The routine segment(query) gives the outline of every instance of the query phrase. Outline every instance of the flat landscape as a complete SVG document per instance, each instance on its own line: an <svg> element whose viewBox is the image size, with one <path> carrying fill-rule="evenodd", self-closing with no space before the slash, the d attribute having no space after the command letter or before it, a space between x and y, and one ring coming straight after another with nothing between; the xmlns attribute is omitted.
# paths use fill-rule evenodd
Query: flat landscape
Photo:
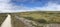
<svg viewBox="0 0 60 27"><path fill-rule="evenodd" d="M45 20L47 23L60 23L60 12L56 12L48 11L43 12L45 11L35 11L33 12L25 12L17 13L18 16L21 17L32 20L37 21L39 21L41 19Z"/></svg>
<svg viewBox="0 0 60 27"><path fill-rule="evenodd" d="M11 15L11 18L12 20L11 20L11 23L12 23L13 27L23 27L26 26L26 24L24 24L24 22L22 22L23 19L21 20L20 19L15 19L19 17L19 18L24 18L26 20L27 19L28 20L34 21L32 23L34 25L33 23L36 23L36 24L49 24L48 26L51 24L54 25L54 24L57 25L57 24L60 24L60 12L52 12L52 11L46 11L44 12L44 11L33 11L33 12L2 13L0 14L0 26L3 22L7 16L7 14L10 14ZM36 26L36 27L41 27L41 26ZM18 16L18 17L15 17L15 16ZM29 21L28 22L29 22ZM43 27L43 26L42 27Z"/></svg>

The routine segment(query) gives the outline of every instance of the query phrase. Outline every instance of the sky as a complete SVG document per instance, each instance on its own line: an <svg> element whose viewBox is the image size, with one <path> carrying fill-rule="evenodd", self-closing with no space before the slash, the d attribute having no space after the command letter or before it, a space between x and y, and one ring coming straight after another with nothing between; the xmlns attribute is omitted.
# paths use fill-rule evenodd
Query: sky
<svg viewBox="0 0 60 27"><path fill-rule="evenodd" d="M22 12L25 11L23 12L28 11L60 11L60 0L0 0L0 12Z"/></svg>

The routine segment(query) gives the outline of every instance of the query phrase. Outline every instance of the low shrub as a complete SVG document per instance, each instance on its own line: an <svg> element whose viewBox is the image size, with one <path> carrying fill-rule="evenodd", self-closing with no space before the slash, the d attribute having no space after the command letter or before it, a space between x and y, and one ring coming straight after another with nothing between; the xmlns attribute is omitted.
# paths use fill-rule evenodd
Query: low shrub
<svg viewBox="0 0 60 27"><path fill-rule="evenodd" d="M46 23L48 22L44 19L38 19L37 21L40 23Z"/></svg>

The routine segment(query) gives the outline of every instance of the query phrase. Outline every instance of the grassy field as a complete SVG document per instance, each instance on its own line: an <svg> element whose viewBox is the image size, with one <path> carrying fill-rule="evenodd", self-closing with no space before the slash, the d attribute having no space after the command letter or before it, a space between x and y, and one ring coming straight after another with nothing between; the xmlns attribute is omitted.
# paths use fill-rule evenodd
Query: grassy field
<svg viewBox="0 0 60 27"><path fill-rule="evenodd" d="M33 20L38 21L41 19L42 19L49 23L60 23L60 12L48 12L40 11L37 11L33 12L25 12L17 13L18 16L29 19Z"/></svg>
<svg viewBox="0 0 60 27"><path fill-rule="evenodd" d="M14 13L10 13L12 19L12 23L14 27L24 27L25 25L21 22L18 21L20 20L15 19L15 15L20 17L24 18L35 21L41 23L60 23L60 12L49 12L39 11L36 11L32 12L20 12ZM1 13L0 16L0 25L1 25L3 21L4 21L7 16L8 13ZM21 23L22 23L22 24L21 25Z"/></svg>

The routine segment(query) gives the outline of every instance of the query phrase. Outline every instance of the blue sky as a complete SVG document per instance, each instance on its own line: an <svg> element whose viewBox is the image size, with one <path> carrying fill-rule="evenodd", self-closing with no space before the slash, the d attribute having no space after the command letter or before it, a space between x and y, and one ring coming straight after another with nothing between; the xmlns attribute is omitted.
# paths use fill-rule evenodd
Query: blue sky
<svg viewBox="0 0 60 27"><path fill-rule="evenodd" d="M23 4L23 6L29 7L33 8L31 7L41 7L46 6L44 5L50 1L51 0L12 0L12 3L16 4L14 5L19 5Z"/></svg>
<svg viewBox="0 0 60 27"><path fill-rule="evenodd" d="M60 4L60 0L12 0L12 3L16 4L14 5L19 5L23 4L23 6L30 7L42 7L49 3L49 2L53 3Z"/></svg>
<svg viewBox="0 0 60 27"><path fill-rule="evenodd" d="M0 12L16 12L29 11L60 11L60 0L0 0Z"/></svg>

